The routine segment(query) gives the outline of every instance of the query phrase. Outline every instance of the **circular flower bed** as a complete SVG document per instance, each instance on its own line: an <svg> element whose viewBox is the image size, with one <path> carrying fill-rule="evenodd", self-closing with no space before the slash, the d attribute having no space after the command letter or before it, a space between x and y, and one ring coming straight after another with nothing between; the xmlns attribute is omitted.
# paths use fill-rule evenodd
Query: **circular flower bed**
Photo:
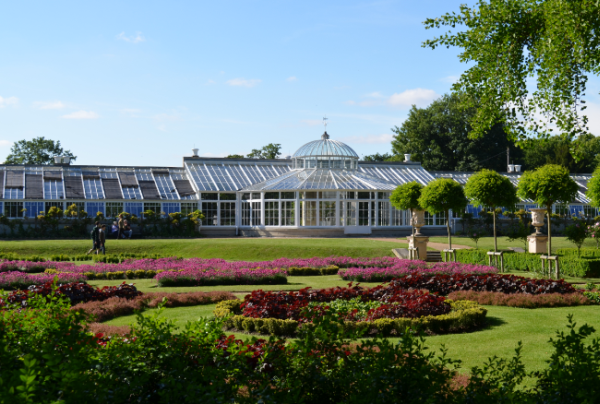
<svg viewBox="0 0 600 404"><path fill-rule="evenodd" d="M226 320L226 327L242 331L276 335L294 335L300 327L311 327L313 318L328 314L338 317L343 321L343 327L349 331L363 331L369 334L380 333L386 335L393 335L405 332L407 328L419 328L428 334L437 334L470 330L483 325L487 311L476 303L464 301L457 302L420 290L407 290L396 285L391 284L367 288L356 286L315 290L308 288L291 292L266 292L261 290L255 291L245 297L244 301L235 300L219 303L215 311L215 316L222 317L231 314L238 314Z"/></svg>

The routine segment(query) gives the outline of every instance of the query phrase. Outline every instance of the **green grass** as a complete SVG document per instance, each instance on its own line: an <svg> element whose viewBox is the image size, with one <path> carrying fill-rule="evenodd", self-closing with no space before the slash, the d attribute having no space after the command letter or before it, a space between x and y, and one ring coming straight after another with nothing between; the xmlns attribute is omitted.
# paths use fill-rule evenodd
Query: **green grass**
<svg viewBox="0 0 600 404"><path fill-rule="evenodd" d="M89 281L88 283L97 287L108 286L115 286L119 285L123 282L132 283L142 292L174 292L178 293L196 291L216 291L249 292L260 289L265 290L298 290L307 287L311 287L317 289L339 286L343 287L347 286L348 282L343 280L337 275L328 275L326 276L298 276L288 277L288 284L284 285L235 285L215 286L193 287L158 287L156 282L152 279L116 280L97 280Z"/></svg>
<svg viewBox="0 0 600 404"><path fill-rule="evenodd" d="M271 260L284 257L291 258L304 258L338 256L365 257L393 256L391 250L395 248L407 247L407 243L400 243L396 241L384 241L365 239L346 238L336 239L292 239L246 238L218 239L201 238L197 239L166 239L144 240L106 240L107 254L132 253L149 253L170 256L209 258L222 258L228 260ZM91 240L27 240L23 241L0 241L0 253L14 253L25 256L32 255L39 255L47 257L54 254L62 254L73 255L85 254L90 248Z"/></svg>
<svg viewBox="0 0 600 404"><path fill-rule="evenodd" d="M468 372L472 366L482 366L489 357L496 356L504 358L511 358L519 340L523 343L522 358L528 371L540 370L545 367L552 351L549 339L555 337L556 331L566 331L567 315L572 313L578 325L588 324L600 331L600 306L587 306L560 308L524 309L494 306L485 306L488 310L488 319L490 324L487 328L474 332L426 337L426 346L439 352L443 344L448 350L448 356L453 359L460 359L462 363L461 372ZM177 326L181 327L188 321L195 321L200 317L212 317L215 305L202 305L204 306L185 307L165 309L163 315L174 321ZM110 320L105 324L116 325L128 325L135 324L135 314ZM251 335L235 332L236 338L249 339ZM155 310L149 310L143 315L149 315Z"/></svg>
<svg viewBox="0 0 600 404"><path fill-rule="evenodd" d="M560 248L577 248L574 244L570 242L564 237L552 237L552 249L554 253ZM498 249L506 249L510 247L516 247L525 248L524 243L520 241L509 241L507 237L498 237ZM464 236L452 236L452 243L467 246L474 248L476 247L476 243ZM478 243L478 247L482 249L489 249L494 247L494 241L493 237L482 237ZM442 243L448 244L447 237L430 237L429 242ZM591 239L586 239L582 247L583 248L596 248L596 243Z"/></svg>

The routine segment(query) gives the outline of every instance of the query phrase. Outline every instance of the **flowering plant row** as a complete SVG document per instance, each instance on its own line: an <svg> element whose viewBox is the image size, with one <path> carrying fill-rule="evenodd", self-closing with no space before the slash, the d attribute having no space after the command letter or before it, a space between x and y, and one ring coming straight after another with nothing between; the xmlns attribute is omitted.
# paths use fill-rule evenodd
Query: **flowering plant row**
<svg viewBox="0 0 600 404"><path fill-rule="evenodd" d="M395 279L390 282L393 287L405 289L425 289L433 293L437 293L441 295L447 295L452 292L462 290L484 291L508 293L525 293L535 295L541 294L556 293L564 294L577 292L572 285L562 280L534 279L511 275L486 274L482 275L478 274L454 274L450 275L444 274L431 275L419 273L414 273L404 277Z"/></svg>
<svg viewBox="0 0 600 404"><path fill-rule="evenodd" d="M86 276L82 274L70 273L48 274L30 274L18 271L6 272L0 273L0 289L6 289L10 290L17 289L25 289L31 286L40 285L50 282L56 277L60 283L84 282L87 280Z"/></svg>
<svg viewBox="0 0 600 404"><path fill-rule="evenodd" d="M219 285L261 284L287 284L287 275L285 270L279 269L255 269L239 268L237 269L209 269L202 271L193 269L174 271L168 271L160 272L154 277L160 286L196 286Z"/></svg>
<svg viewBox="0 0 600 404"><path fill-rule="evenodd" d="M85 302L98 301L102 301L112 297L119 297L128 299L132 299L143 294L132 284L122 284L117 286L97 288L85 283L75 282L59 284L55 279L39 285L30 286L28 289L14 291L4 298L0 298L0 307L4 307L16 303L23 307L27 306L27 301L36 295L47 297L67 297L70 301L72 305Z"/></svg>
<svg viewBox="0 0 600 404"><path fill-rule="evenodd" d="M311 322L314 317L336 312L346 319L355 321L359 308L354 308L345 312L333 310L326 304L315 305L315 303L328 303L343 300L349 301L355 299L362 302L376 301L382 304L368 310L365 316L366 321L382 318L415 318L430 315L441 315L449 312L451 308L444 297L433 295L425 291L408 291L392 284L388 285L380 285L373 288L364 288L350 284L347 288L336 287L327 289L315 290L308 288L290 292L273 292L257 290L246 296L241 306L243 316L254 318L272 318L284 320L295 320L301 322Z"/></svg>
<svg viewBox="0 0 600 404"><path fill-rule="evenodd" d="M353 268L341 269L338 273L341 278L345 280L364 282L386 282L396 278L408 275L417 272L424 274L478 274L489 274L497 272L497 268L483 265L471 264L464 264L456 262L440 262L429 265L427 265L420 261L399 260L394 265L386 268Z"/></svg>

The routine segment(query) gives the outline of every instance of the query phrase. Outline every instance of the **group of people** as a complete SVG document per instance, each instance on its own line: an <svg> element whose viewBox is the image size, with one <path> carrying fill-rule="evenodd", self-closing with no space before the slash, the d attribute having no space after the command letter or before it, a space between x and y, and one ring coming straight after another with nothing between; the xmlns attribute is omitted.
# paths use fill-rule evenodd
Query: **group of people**
<svg viewBox="0 0 600 404"><path fill-rule="evenodd" d="M105 254L106 250L105 245L107 233L107 226L96 221L94 227L91 232L91 236L93 243L93 247L86 253L89 254L95 251L95 255L100 253ZM111 234L117 234L116 239L126 238L130 239L132 235L133 231L128 221L124 219L122 214L119 215L119 220L114 222L111 229Z"/></svg>

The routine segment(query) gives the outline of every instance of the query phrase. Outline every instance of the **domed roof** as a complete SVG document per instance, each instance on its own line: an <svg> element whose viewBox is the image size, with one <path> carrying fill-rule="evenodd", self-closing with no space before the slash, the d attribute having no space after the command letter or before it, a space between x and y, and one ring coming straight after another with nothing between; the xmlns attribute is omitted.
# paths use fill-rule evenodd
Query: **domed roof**
<svg viewBox="0 0 600 404"><path fill-rule="evenodd" d="M350 146L338 141L329 139L329 136L326 131L322 136L320 140L313 141L306 144L299 148L291 158L310 157L349 157L359 159L357 154Z"/></svg>

